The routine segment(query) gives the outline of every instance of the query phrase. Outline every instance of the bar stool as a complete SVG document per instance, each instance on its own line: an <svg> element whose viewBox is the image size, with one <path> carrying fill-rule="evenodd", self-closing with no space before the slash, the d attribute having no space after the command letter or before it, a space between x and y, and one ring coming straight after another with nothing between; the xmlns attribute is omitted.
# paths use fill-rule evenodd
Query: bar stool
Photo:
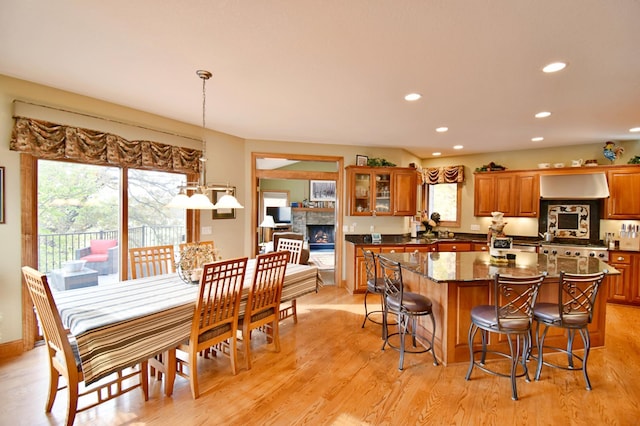
<svg viewBox="0 0 640 426"><path fill-rule="evenodd" d="M372 314L380 314L384 315L384 300L383 296L384 292L384 278L378 277L377 268L376 255L370 250L363 249L362 248L367 278L367 288L365 292L364 299L365 316L362 325L363 329L367 320L368 320L376 324L383 324L384 321L379 321L371 317ZM370 293L380 295L381 306L381 310L368 311L367 304L367 297Z"/></svg>
<svg viewBox="0 0 640 426"><path fill-rule="evenodd" d="M384 283L384 298L383 337L384 341L382 351L387 346L400 351L399 370L403 370L404 353L418 353L431 352L433 357L433 364L437 366L438 362L434 352L434 345L436 325L432 309L432 303L430 299L420 294L405 291L400 263L378 257L378 262ZM418 339L416 335L417 327L417 319L422 316L427 316L431 318L432 329L431 340L426 344ZM395 333L389 334L388 329L387 317L389 313L396 314L399 331ZM407 349L405 343L405 337L409 327L412 339L412 349ZM392 345L388 339L395 335L400 335L400 343L397 347ZM418 349L417 342L421 344L422 348Z"/></svg>
<svg viewBox="0 0 640 426"><path fill-rule="evenodd" d="M516 377L525 377L526 381L530 381L526 361L531 343L531 326L533 315L533 308L541 283L546 275L539 275L528 277L521 277L503 276L496 274L494 280L494 304L474 306L471 311L471 324L469 330L468 341L470 353L470 362L468 371L465 379L469 381L474 366L490 374L505 377L510 377L512 388L512 399L517 401ZM488 368L485 364L487 353L508 358L511 362L510 375ZM488 349L489 332L505 335L509 346L509 353ZM478 350L474 350L473 342L477 331L481 329L481 337L482 347ZM517 373L518 361L521 357L523 372ZM477 362L475 356L478 352L482 355ZM513 339L515 337L515 350Z"/></svg>
<svg viewBox="0 0 640 426"><path fill-rule="evenodd" d="M591 385L587 371L587 362L590 349L590 337L588 326L592 321L594 304L601 284L607 271L599 273L589 274L573 274L562 272L560 274L558 289L558 303L539 303L535 305L533 317L536 322L536 341L538 349L538 361L535 379L539 380L543 364L555 368L570 370L582 370L587 390L591 390ZM559 327L567 330L567 349L558 348L544 345L546 335L550 327ZM542 352L546 348L567 354L567 363L563 364L544 361ZM576 331L580 334L584 345L584 353L582 357L573 352L573 343ZM579 360L579 365L574 365L575 360ZM544 329L540 335L541 325Z"/></svg>

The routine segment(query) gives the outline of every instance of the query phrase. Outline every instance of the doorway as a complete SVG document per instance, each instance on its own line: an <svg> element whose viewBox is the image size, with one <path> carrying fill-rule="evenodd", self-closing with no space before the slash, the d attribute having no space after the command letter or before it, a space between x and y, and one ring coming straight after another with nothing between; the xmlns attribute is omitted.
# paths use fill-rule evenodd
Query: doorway
<svg viewBox="0 0 640 426"><path fill-rule="evenodd" d="M290 204L294 204L293 211L299 214L309 211L316 212L325 210L333 212L335 228L335 242L333 254L333 262L332 277L326 280L340 286L342 282L342 222L343 214L342 197L344 173L343 158L334 156L324 156L293 154L269 153L252 153L252 229L256 230L252 239L255 256L259 247L259 239L261 235L259 226L262 216L260 195L262 190L261 183L271 179L277 179L287 181L302 181L308 189L310 181L335 181L335 200L331 207L302 206L303 200L293 199L300 196L291 195Z"/></svg>

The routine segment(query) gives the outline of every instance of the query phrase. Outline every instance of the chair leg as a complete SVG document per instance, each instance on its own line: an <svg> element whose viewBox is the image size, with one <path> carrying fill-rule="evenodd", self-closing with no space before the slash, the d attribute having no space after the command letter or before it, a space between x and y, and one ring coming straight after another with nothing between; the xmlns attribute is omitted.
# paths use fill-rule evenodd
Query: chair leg
<svg viewBox="0 0 640 426"><path fill-rule="evenodd" d="M193 349L189 351L189 372L190 386L193 398L196 399L199 397L199 390L197 374L197 361L198 355L194 347Z"/></svg>
<svg viewBox="0 0 640 426"><path fill-rule="evenodd" d="M237 342L236 333L234 333L230 339L230 353L231 367L233 375L237 375Z"/></svg>
<svg viewBox="0 0 640 426"><path fill-rule="evenodd" d="M72 426L76 417L79 394L77 381L74 383L68 383L68 390L67 413L67 423L66 421L67 426Z"/></svg>
<svg viewBox="0 0 640 426"><path fill-rule="evenodd" d="M473 342L476 334L479 328L472 323L470 326L468 334L468 342L470 354L470 362L468 370L464 380L469 380L475 363L475 359L473 347Z"/></svg>
<svg viewBox="0 0 640 426"><path fill-rule="evenodd" d="M273 341L275 345L275 351L279 353L281 350L279 336L279 322L276 318L276 320L274 320L272 324L273 324L272 328L273 332Z"/></svg>
<svg viewBox="0 0 640 426"><path fill-rule="evenodd" d="M293 299L291 302L292 313L293 313L294 324L296 324L298 323L297 310L297 306L296 299Z"/></svg>
<svg viewBox="0 0 640 426"><path fill-rule="evenodd" d="M434 361L434 365L438 367L438 362L435 353L435 349L434 342L435 344L436 325L435 318L432 312L429 316L430 316L432 324L432 330L431 347L431 351Z"/></svg>
<svg viewBox="0 0 640 426"><path fill-rule="evenodd" d="M49 391L46 406L44 411L48 413L51 412L55 399L57 395L59 382L60 374L53 366L50 361L50 374Z"/></svg>
<svg viewBox="0 0 640 426"><path fill-rule="evenodd" d="M519 359L519 353L514 353L514 346L511 335L508 334L506 335L509 347L511 358L511 372L510 376L512 389L512 400L518 400L516 384L516 374L517 366ZM516 348L520 345L516 342ZM516 340L520 339L516 335Z"/></svg>
<svg viewBox="0 0 640 426"><path fill-rule="evenodd" d="M398 317L399 326L400 340L400 357L398 370L403 371L403 365L405 349L405 338L406 332L408 325L409 319L408 315L400 313Z"/></svg>
<svg viewBox="0 0 640 426"><path fill-rule="evenodd" d="M579 330L580 335L582 336L584 347L584 353L582 361L582 368L583 374L586 384L586 390L591 390L592 389L587 370L587 362L590 350L590 335L588 329L584 328Z"/></svg>
<svg viewBox="0 0 640 426"><path fill-rule="evenodd" d="M364 297L364 302L365 314L363 322L361 328L364 328L366 322L368 318L367 301L367 297L369 293L368 288L365 292Z"/></svg>
<svg viewBox="0 0 640 426"><path fill-rule="evenodd" d="M568 365L570 369L574 368L573 359L573 342L575 335L575 330L571 329L568 330L567 349L567 359Z"/></svg>
<svg viewBox="0 0 640 426"><path fill-rule="evenodd" d="M251 343L251 332L248 328L248 324L246 321L243 325L242 335L243 341L243 345L245 361L245 365L248 371L251 369L250 347Z"/></svg>
<svg viewBox="0 0 640 426"><path fill-rule="evenodd" d="M139 366L140 370L140 374L141 390L145 401L148 401L149 397L149 393L148 366L148 361L142 361Z"/></svg>
<svg viewBox="0 0 640 426"><path fill-rule="evenodd" d="M535 377L535 381L539 380L543 364L543 355L544 341L549 327L543 324L544 328L541 335L538 334L538 327L536 328L536 332L537 336L540 336L538 340L538 362Z"/></svg>

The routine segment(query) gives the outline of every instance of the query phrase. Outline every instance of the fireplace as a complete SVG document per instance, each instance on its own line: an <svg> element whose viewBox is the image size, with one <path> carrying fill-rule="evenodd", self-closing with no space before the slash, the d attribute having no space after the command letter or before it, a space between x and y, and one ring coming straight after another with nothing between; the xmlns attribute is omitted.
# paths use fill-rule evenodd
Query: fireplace
<svg viewBox="0 0 640 426"><path fill-rule="evenodd" d="M309 246L310 249L334 249L334 225L322 224L315 225L307 224L307 231Z"/></svg>

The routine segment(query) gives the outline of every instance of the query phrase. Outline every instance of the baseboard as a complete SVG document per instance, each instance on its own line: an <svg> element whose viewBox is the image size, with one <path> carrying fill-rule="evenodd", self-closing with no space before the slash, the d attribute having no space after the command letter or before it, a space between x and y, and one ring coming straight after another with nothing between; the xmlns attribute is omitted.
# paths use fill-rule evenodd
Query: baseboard
<svg viewBox="0 0 640 426"><path fill-rule="evenodd" d="M22 340L18 340L14 341L0 344L0 358L6 358L21 355L24 351L24 346Z"/></svg>

